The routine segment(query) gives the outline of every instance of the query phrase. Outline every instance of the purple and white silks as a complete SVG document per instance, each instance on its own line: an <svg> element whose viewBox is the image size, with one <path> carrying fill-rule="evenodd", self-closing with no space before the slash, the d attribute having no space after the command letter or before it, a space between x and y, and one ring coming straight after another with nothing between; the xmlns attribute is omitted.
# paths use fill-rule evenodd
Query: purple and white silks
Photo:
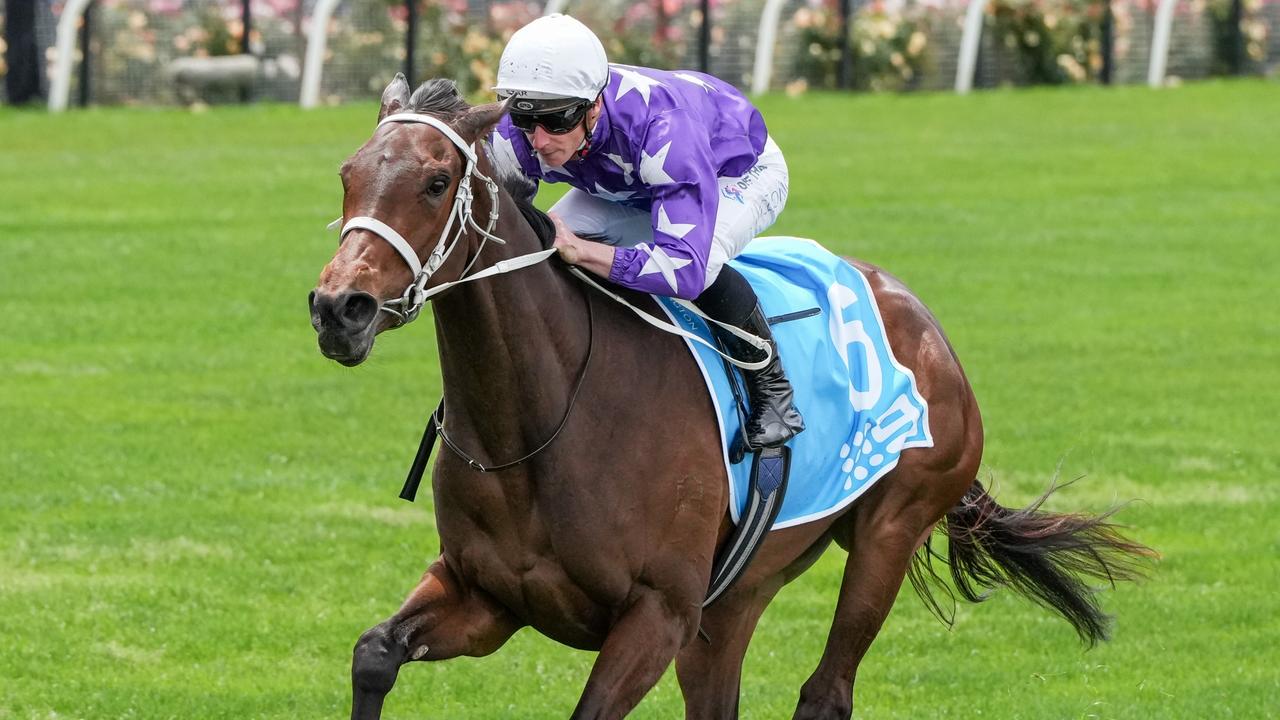
<svg viewBox="0 0 1280 720"><path fill-rule="evenodd" d="M593 132L589 152L558 167L544 164L531 147L526 137L504 117L490 138L500 162L514 160L526 176L549 182L565 182L589 195L650 213L653 241L617 248L609 279L617 284L643 292L693 299L704 290L721 194L718 178L742 176L756 164L769 136L761 115L738 90L714 77L690 71L671 72L611 64L610 81L603 93L603 110Z"/></svg>

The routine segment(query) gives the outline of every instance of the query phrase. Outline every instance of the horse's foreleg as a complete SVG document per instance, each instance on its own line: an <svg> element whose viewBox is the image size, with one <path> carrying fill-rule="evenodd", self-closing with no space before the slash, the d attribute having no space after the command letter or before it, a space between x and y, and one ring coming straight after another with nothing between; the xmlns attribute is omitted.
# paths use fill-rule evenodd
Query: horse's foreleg
<svg viewBox="0 0 1280 720"><path fill-rule="evenodd" d="M521 624L484 593L462 583L448 567L442 557L429 567L422 580L395 615L365 632L354 647L352 668L352 720L369 720L379 718L385 697L394 685L401 665L413 660L440 660L463 655L486 655L500 647Z"/></svg>
<svg viewBox="0 0 1280 720"><path fill-rule="evenodd" d="M594 720L623 717L637 705L647 691L655 685L678 651L696 630L699 614L698 603L691 602L680 608L671 608L665 595L651 589L639 596L612 627L600 651L580 700L572 716L576 720Z"/></svg>

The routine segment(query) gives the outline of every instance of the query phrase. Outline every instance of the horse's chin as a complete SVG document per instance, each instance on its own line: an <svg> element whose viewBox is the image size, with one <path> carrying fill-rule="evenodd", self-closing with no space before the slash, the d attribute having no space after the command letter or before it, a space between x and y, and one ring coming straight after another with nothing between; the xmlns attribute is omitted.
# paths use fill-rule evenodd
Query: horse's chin
<svg viewBox="0 0 1280 720"><path fill-rule="evenodd" d="M366 332L354 337L321 331L318 335L318 345L323 356L347 367L353 367L362 363L368 358L373 346L374 332Z"/></svg>
<svg viewBox="0 0 1280 720"><path fill-rule="evenodd" d="M345 356L330 356L330 359L334 360L347 367L354 367L363 363L368 356L368 350L363 355L351 357Z"/></svg>

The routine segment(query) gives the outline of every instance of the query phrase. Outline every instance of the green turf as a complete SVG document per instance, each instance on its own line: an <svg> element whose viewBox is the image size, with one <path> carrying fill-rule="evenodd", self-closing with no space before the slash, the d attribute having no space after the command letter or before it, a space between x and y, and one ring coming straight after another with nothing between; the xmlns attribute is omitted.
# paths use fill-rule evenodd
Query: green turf
<svg viewBox="0 0 1280 720"><path fill-rule="evenodd" d="M383 337L370 363L351 371L321 358L305 313L305 296L335 245L324 225L339 213L338 165L372 130L373 106L303 112L287 107L229 108L201 114L123 109L66 113L0 112L0 453L0 718L318 718L347 712L349 651L359 632L390 614L438 547L430 508L394 497L440 383L428 324ZM1280 712L1280 535L1276 415L1280 338L1275 295L1280 256L1280 85L1237 81L1156 92L1140 88L1049 90L951 95L767 98L762 107L792 166L792 200L776 231L807 236L889 268L909 283L941 318L984 407L987 441L983 476L1007 505L1027 503L1054 475L1086 477L1051 503L1055 509L1096 509L1137 498L1121 517L1165 556L1150 582L1107 594L1105 605L1119 617L1112 643L1083 653L1067 624L1007 592L980 606L962 605L949 632L905 592L861 669L856 702L859 718L1264 718ZM388 703L388 718L565 718L574 705L593 658L524 631L493 657L407 667ZM760 626L744 672L743 717L786 718L825 641L843 557L834 551L780 595ZM644 719L680 716L679 691L670 673L635 713Z"/></svg>

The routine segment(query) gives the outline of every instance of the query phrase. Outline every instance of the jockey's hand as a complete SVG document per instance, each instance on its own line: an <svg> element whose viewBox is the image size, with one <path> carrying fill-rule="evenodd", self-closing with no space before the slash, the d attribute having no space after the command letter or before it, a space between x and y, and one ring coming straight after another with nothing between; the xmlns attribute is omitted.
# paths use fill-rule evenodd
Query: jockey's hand
<svg viewBox="0 0 1280 720"><path fill-rule="evenodd" d="M581 258L581 253L578 248L578 243L583 242L567 226L561 218L556 215L549 215L553 222L555 229L554 247L558 249L560 258L565 262L571 265L578 265Z"/></svg>
<svg viewBox="0 0 1280 720"><path fill-rule="evenodd" d="M550 215L556 230L554 245L561 259L568 264L579 266L601 277L608 278L613 266L615 248L601 243L584 240L575 235L557 215Z"/></svg>

